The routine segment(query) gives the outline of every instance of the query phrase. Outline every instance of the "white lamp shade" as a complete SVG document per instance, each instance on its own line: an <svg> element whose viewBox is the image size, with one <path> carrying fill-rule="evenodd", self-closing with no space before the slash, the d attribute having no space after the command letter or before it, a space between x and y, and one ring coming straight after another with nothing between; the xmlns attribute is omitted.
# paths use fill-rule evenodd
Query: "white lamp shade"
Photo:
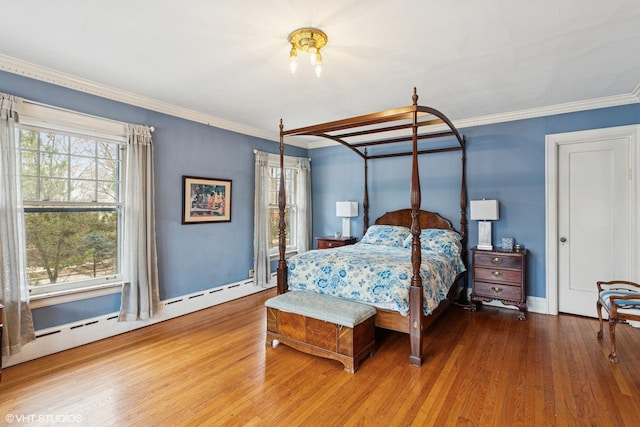
<svg viewBox="0 0 640 427"><path fill-rule="evenodd" d="M471 200L470 203L470 220L499 220L499 205L498 200Z"/></svg>
<svg viewBox="0 0 640 427"><path fill-rule="evenodd" d="M337 201L336 204L336 216L345 218L354 217L358 217L358 202L354 201Z"/></svg>

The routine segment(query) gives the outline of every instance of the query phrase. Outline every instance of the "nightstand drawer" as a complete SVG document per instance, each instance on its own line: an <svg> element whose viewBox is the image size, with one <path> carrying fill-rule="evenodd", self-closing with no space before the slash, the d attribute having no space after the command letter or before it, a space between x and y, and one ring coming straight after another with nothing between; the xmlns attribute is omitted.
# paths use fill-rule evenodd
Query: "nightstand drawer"
<svg viewBox="0 0 640 427"><path fill-rule="evenodd" d="M511 270L484 268L474 268L474 276L476 280L494 281L503 282L509 282L520 285L521 281L521 270Z"/></svg>
<svg viewBox="0 0 640 427"><path fill-rule="evenodd" d="M480 252L474 252L474 265L480 267L508 268L521 269L522 267L522 257L518 256L503 255L494 252L485 254Z"/></svg>
<svg viewBox="0 0 640 427"><path fill-rule="evenodd" d="M474 282L474 295L475 295L497 299L501 299L515 301L520 301L522 298L522 287L505 284L490 283L479 281Z"/></svg>
<svg viewBox="0 0 640 427"><path fill-rule="evenodd" d="M324 249L336 247L344 246L343 242L340 242L332 240L320 240L319 238L318 243L318 249Z"/></svg>
<svg viewBox="0 0 640 427"><path fill-rule="evenodd" d="M345 246L355 244L358 240L354 237L343 237L339 238L327 237L316 237L317 243L317 249L327 249Z"/></svg>

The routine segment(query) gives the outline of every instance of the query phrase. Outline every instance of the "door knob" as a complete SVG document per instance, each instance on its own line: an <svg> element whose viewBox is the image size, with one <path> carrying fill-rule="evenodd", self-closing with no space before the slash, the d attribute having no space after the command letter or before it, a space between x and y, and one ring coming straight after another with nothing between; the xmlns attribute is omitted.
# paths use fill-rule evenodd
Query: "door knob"
<svg viewBox="0 0 640 427"><path fill-rule="evenodd" d="M564 243L568 240L564 237L561 237L560 240L560 242Z"/></svg>

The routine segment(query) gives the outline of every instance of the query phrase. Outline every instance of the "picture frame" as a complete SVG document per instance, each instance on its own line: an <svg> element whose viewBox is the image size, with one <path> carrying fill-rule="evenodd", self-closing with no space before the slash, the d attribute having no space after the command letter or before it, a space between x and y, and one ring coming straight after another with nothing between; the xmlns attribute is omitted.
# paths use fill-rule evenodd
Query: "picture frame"
<svg viewBox="0 0 640 427"><path fill-rule="evenodd" d="M232 180L224 179L189 176L183 176L183 192L182 205L183 209L182 220L182 224L192 224L222 222L231 222L232 194Z"/></svg>

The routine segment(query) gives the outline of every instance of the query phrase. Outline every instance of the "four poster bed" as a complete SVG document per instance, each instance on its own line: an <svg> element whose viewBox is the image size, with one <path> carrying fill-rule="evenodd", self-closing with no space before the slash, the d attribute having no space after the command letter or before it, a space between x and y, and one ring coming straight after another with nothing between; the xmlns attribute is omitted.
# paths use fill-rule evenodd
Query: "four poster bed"
<svg viewBox="0 0 640 427"><path fill-rule="evenodd" d="M363 239L354 245L334 249L309 251L286 260L285 211L286 202L284 174L280 175L279 196L279 260L277 270L277 291L279 295L289 291L310 291L362 302L376 306L375 326L409 334L411 347L410 364L421 365L424 359L423 346L423 332L444 310L457 295L460 283L466 289L466 243L467 239L465 149L466 142L448 118L433 108L418 105L418 96L414 87L412 105L376 113L286 131L280 120L280 168L284 168L284 142L286 137L309 136L326 138L342 144L364 160ZM418 157L452 151L461 151L460 230L456 231L450 221L433 212L421 210L421 194ZM410 208L386 213L375 221L375 225L369 227L368 161L399 156L412 156L410 184ZM387 300L378 296L389 294L396 296ZM466 291L459 297L466 302ZM381 152L381 146L392 148ZM377 265L383 265L382 270L375 270ZM375 258L381 256L392 258Z"/></svg>

